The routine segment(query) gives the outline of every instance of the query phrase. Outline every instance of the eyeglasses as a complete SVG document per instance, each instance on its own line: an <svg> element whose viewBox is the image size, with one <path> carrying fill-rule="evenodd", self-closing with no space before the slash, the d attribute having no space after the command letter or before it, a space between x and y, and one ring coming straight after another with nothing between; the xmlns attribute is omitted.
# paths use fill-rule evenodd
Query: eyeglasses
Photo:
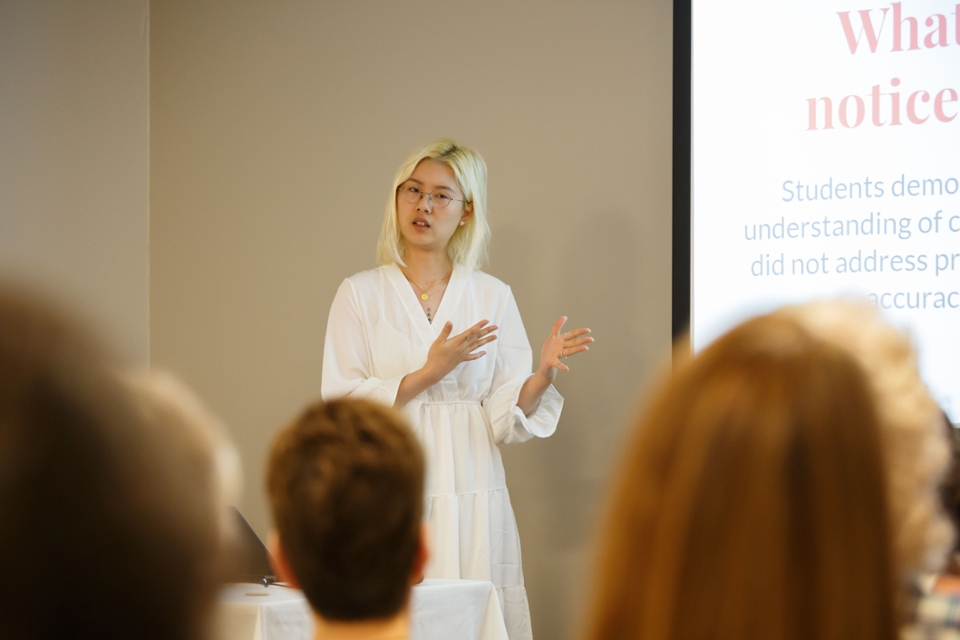
<svg viewBox="0 0 960 640"><path fill-rule="evenodd" d="M401 197L407 202L413 204L417 204L425 195L429 200L431 205L437 208L444 208L448 206L451 201L457 201L464 202L464 200L453 198L448 193L435 191L428 193L424 192L414 184L408 183L398 186L398 191Z"/></svg>

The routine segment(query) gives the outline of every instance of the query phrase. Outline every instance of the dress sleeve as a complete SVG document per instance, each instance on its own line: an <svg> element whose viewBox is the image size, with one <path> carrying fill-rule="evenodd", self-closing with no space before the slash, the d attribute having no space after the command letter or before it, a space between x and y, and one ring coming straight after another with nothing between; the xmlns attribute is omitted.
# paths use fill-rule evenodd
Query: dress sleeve
<svg viewBox="0 0 960 640"><path fill-rule="evenodd" d="M338 289L330 310L324 344L321 387L321 397L326 400L347 396L372 400L389 406L393 406L403 376L385 379L374 377L367 333L354 285L346 279Z"/></svg>
<svg viewBox="0 0 960 640"><path fill-rule="evenodd" d="M492 428L494 438L497 443L515 443L527 441L533 437L547 437L555 433L564 400L552 385L548 387L534 413L527 417L517 405L521 387L531 374L532 354L528 339L512 292L508 292L508 296L499 326L497 344L497 358L490 393L482 402Z"/></svg>

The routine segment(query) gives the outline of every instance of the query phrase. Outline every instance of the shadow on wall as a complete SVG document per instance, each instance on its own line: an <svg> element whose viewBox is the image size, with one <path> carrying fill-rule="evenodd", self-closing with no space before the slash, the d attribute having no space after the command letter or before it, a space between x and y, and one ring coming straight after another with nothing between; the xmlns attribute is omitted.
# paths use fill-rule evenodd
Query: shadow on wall
<svg viewBox="0 0 960 640"><path fill-rule="evenodd" d="M571 619L577 620L587 593L593 532L627 416L634 410L639 386L663 345L656 342L657 331L645 331L645 309L654 305L640 286L644 264L640 257L642 219L621 214L597 214L574 232L565 231L555 244L557 252L543 251L544 235L520 228L498 227L493 234L491 262L496 274L513 287L537 361L547 329L561 313L570 316L565 329L589 326L598 341L588 353L569 360L571 372L559 374L556 385L566 401L557 433L551 438L502 448L512 502L517 515L524 552L524 571L536 636L544 638L572 638ZM556 261L536 259L539 252L556 255Z"/></svg>

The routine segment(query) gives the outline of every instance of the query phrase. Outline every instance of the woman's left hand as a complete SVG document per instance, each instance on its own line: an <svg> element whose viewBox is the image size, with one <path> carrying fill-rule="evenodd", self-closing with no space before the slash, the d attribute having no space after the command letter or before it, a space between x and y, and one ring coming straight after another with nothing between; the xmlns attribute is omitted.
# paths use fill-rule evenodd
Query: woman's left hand
<svg viewBox="0 0 960 640"><path fill-rule="evenodd" d="M582 328L562 333L562 328L568 317L562 316L554 324L552 330L541 351L541 359L537 371L526 380L521 388L517 404L526 416L532 415L538 408L541 398L555 378L557 370L569 371L569 367L560 360L588 350L588 343L594 342L594 338L586 335L590 333L590 329Z"/></svg>
<svg viewBox="0 0 960 640"><path fill-rule="evenodd" d="M540 363L537 372L551 380L555 378L557 370L569 371L569 367L560 360L588 350L588 343L594 342L594 338L585 334L590 334L590 329L584 328L563 332L562 328L567 320L567 316L562 316L554 324L550 335L542 347Z"/></svg>

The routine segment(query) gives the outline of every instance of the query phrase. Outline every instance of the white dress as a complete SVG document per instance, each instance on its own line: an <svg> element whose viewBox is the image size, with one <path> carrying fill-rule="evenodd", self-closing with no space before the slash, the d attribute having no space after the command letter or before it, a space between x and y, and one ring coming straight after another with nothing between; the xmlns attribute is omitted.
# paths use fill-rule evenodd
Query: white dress
<svg viewBox="0 0 960 640"><path fill-rule="evenodd" d="M323 358L322 398L329 399L347 395L367 398L393 406L401 378L425 365L428 350L447 321L452 321L454 336L484 319L498 326L497 339L483 347L487 354L474 361L461 363L450 374L407 404L405 410L423 447L427 462L425 509L431 532L431 559L425 572L428 578L491 580L497 589L510 640L532 639L528 604L523 582L519 537L497 445L550 436L555 431L564 399L550 385L535 412L528 417L516 406L522 384L531 375L532 353L512 292L506 284L485 273L456 266L431 325L410 285L396 264L356 274L342 282L330 309Z"/></svg>

